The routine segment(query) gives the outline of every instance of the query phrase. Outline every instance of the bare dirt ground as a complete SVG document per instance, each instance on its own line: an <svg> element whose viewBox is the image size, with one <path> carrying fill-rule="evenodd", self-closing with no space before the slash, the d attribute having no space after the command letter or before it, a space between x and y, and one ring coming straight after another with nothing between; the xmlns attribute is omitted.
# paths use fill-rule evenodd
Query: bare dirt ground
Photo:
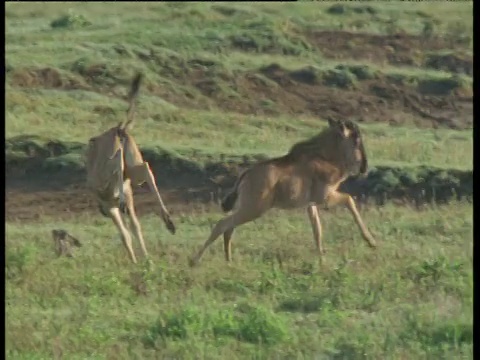
<svg viewBox="0 0 480 360"><path fill-rule="evenodd" d="M26 176L6 175L6 221L35 221L47 216L62 219L71 219L80 213L89 213L95 216L101 216L92 194L85 188L85 174L70 172L66 169L63 173L56 173L51 180L44 174L31 171ZM360 206L374 206L384 204L387 200L402 205L408 204L418 209L427 203L434 201L438 204L447 202L454 198L471 200L473 184L471 171L450 170L446 179L445 172L425 174L422 182L391 187L378 190L381 174L391 173L392 169L386 168L377 170L364 179L349 179L341 185L340 190L348 193L356 198ZM160 162L149 162L157 180L157 185L164 201L174 216L181 213L192 213L209 209L220 212L219 202L234 183L238 171L220 165L217 169L202 172L188 173L179 169L172 171ZM141 215L149 213L158 213L159 207L154 196L145 185L134 190L137 212ZM432 185L436 183L434 191ZM30 181L34 178L35 182Z"/></svg>
<svg viewBox="0 0 480 360"><path fill-rule="evenodd" d="M215 75L211 75L213 69L189 67L182 69L182 74L174 79L186 89L196 89L200 92L173 93L169 87L156 84L147 85L148 91L180 107L203 109L216 107L222 110L246 114L268 115L289 114L308 114L314 116L327 116L356 118L361 122L386 122L399 125L410 121L420 127L445 127L462 129L471 127L473 123L473 106L471 89L451 89L452 83L436 84L426 81L414 86L388 77L382 74L373 74L374 78L351 83L335 72L331 72L331 82L339 85L326 84L313 70L308 68L289 71L276 64L272 64L256 71L240 72L228 74L219 70ZM104 93L111 93L112 89L91 82L94 75L86 75L85 82L75 79L61 78L56 69L42 68L14 73L12 82L16 86L30 88L40 87L70 90L75 89L87 89ZM237 94L233 97L228 90L233 90Z"/></svg>
<svg viewBox="0 0 480 360"><path fill-rule="evenodd" d="M96 216L101 216L93 196L85 187L85 174L75 172L65 173L69 170L55 174L52 179L47 174L37 172L35 169L21 175L16 167L6 175L6 200L5 205L7 221L33 221L38 220L45 216L52 216L62 219L69 219L80 213L90 213ZM150 162L162 198L172 214L181 213L190 213L213 206L219 209L218 202L225 190L232 185L235 179L233 174L227 175L220 186L210 180L212 173L198 174L193 175L180 171L172 172L166 171L162 164ZM154 195L149 190L145 183L142 187L134 189L135 202L138 215L159 212L159 206Z"/></svg>
<svg viewBox="0 0 480 360"><path fill-rule="evenodd" d="M61 219L73 218L77 213L90 213L96 216L101 216L93 196L85 187L85 175L78 177L66 177L54 182L48 180L43 173L36 177L35 184L25 177L11 176L6 176L6 200L5 205L7 221L33 221L38 220L45 216L54 216ZM173 214L181 212L194 212L217 204L222 190L212 182L201 180L189 181L187 177L181 179L174 176L167 178L161 176L154 170L159 190L163 200ZM145 185L134 190L136 208L139 215L158 212L159 206L154 195L148 189Z"/></svg>
<svg viewBox="0 0 480 360"><path fill-rule="evenodd" d="M223 110L252 114L308 114L326 117L354 118L360 121L374 122L379 121L397 124L412 122L420 127L447 127L456 129L471 128L473 123L473 103L471 91L463 89L447 89L421 84L414 86L400 80L396 82L380 73L352 84L340 81L337 87L327 84L310 69L286 70L275 63L255 71L232 73L225 71L221 64L198 61L183 62L174 60L172 68L166 67L164 76L169 77L185 87L193 87L201 91L199 96L171 92L169 88L156 84L147 84L147 91L160 96L176 105L191 108L207 108L213 105ZM371 35L324 31L307 34L309 42L320 49L325 57L340 60L350 58L365 59L372 63L382 64L386 63L438 69L461 73L471 74L473 70L473 58L465 55L446 55L440 58L424 55L440 49L455 49L455 45L434 37L427 42L417 37L404 35L388 36ZM32 175L22 177L6 175L6 220L34 220L46 215L60 217L71 217L80 212L99 214L92 197L83 186L82 179L68 183L56 184ZM32 88L85 89L111 93L112 89L97 80L95 74L105 71L101 65L85 70L80 77L68 77L51 68L16 71L9 80L13 86ZM218 201L218 188L207 181L192 188L188 182L179 185L178 179L164 174L162 178L157 178L162 195L172 212L192 211L199 207ZM139 214L155 211L156 205L153 196L140 190L135 197ZM154 54L138 55L140 60L159 61ZM229 89L235 91L239 96L230 96ZM275 105L264 106L266 100ZM164 186L163 182L175 185Z"/></svg>
<svg viewBox="0 0 480 360"><path fill-rule="evenodd" d="M95 216L102 217L92 195L84 188L67 188L67 189L56 191L38 191L34 192L15 190L6 190L6 221L31 221L40 220L43 216L54 217L61 219L71 219L80 213L89 213ZM182 212L194 212L205 206L200 202L192 202L190 205L186 202L182 200L183 195L176 191L164 191L160 189L162 197L172 215ZM149 213L159 213L159 206L153 194L144 191L142 192L136 191L135 198L136 207L140 216Z"/></svg>

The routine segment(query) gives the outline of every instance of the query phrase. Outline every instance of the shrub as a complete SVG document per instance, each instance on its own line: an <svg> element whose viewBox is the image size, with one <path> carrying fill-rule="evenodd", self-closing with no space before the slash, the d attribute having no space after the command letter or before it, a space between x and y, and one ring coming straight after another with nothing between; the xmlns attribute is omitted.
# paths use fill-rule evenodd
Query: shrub
<svg viewBox="0 0 480 360"><path fill-rule="evenodd" d="M335 69L341 71L347 71L354 75L358 80L363 80L374 79L376 76L376 71L367 65L341 65L336 65Z"/></svg>
<svg viewBox="0 0 480 360"><path fill-rule="evenodd" d="M431 21L425 21L422 30L422 36L427 39L432 37L434 35L435 29L434 23Z"/></svg>
<svg viewBox="0 0 480 360"><path fill-rule="evenodd" d="M357 80L356 76L346 69L341 70L336 69L332 70L329 70L324 73L323 76L324 83L328 86L331 86L343 88L349 88L354 86Z"/></svg>
<svg viewBox="0 0 480 360"><path fill-rule="evenodd" d="M158 320L149 330L145 339L148 346L154 346L158 338L177 338L184 339L192 335L214 335L215 337L230 336L243 341L252 343L273 344L277 343L285 339L288 334L287 326L281 318L263 308L254 308L247 306L240 306L236 312L229 309L223 309L206 313L200 309L194 308L189 308L168 315L163 319Z"/></svg>
<svg viewBox="0 0 480 360"><path fill-rule="evenodd" d="M69 14L60 17L52 21L49 25L53 28L66 28L70 29L81 28L89 26L92 24L86 17L80 14L75 14L69 11Z"/></svg>
<svg viewBox="0 0 480 360"><path fill-rule="evenodd" d="M459 75L454 75L449 78L431 79L423 80L419 82L418 86L418 90L422 93L426 94L439 95L446 95L450 94L454 90L463 88L467 86L467 81Z"/></svg>

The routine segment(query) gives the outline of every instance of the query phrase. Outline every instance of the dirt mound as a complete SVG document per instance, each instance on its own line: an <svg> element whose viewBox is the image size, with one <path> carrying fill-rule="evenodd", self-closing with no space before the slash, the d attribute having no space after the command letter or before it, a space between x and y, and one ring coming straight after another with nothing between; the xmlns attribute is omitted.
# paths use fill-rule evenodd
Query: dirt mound
<svg viewBox="0 0 480 360"><path fill-rule="evenodd" d="M376 74L362 67L343 68L339 67L321 74L311 68L307 68L294 71L288 71L275 64L261 69L262 74L276 83L278 87L273 91L261 86L257 83L253 92L268 94L279 110L283 112L309 112L320 117L337 116L347 118L356 118L360 121L381 121L396 124L412 120L419 126L446 126L452 128L470 127L472 123L472 105L470 101L464 101L460 93L456 96L455 92L462 87L458 84L449 82L445 84L441 81L421 82L415 87L398 81L382 74ZM429 89L427 84L432 85Z"/></svg>
<svg viewBox="0 0 480 360"><path fill-rule="evenodd" d="M437 70L441 70L454 73L463 73L473 77L473 58L471 55L458 53L458 54L449 53L449 54L441 54L434 53L426 56L424 63L424 67L431 68Z"/></svg>
<svg viewBox="0 0 480 360"><path fill-rule="evenodd" d="M165 79L159 82L146 81L145 91L152 93L177 106L196 109L218 109L246 114L284 115L308 114L322 118L329 117L353 118L366 122L386 122L394 124L413 123L421 127L471 128L473 122L472 85L464 77L456 76L449 78L420 78L400 73L384 73L365 65L341 65L328 69L320 69L313 66L290 70L275 64L252 70L230 70L220 63L210 59L183 59L175 54L159 55L151 51L147 54L149 63L155 62L158 74ZM118 90L121 84L123 90L131 78L130 69L117 69L101 63L89 64L79 60L72 65L72 73L65 73L51 68L18 70L8 79L14 86L70 89L87 88L94 91L123 98L125 94ZM100 112L110 110L98 108Z"/></svg>
<svg viewBox="0 0 480 360"><path fill-rule="evenodd" d="M401 74L387 75L365 65L340 65L333 69L320 70L312 66L293 70L288 70L275 63L256 70L242 71L231 71L218 62L208 59L191 59L187 61L175 55L156 55L152 51L150 61L155 61L159 66L159 73L166 78L180 85L174 93L169 88L159 84L150 85L149 90L177 105L198 108L206 108L217 107L223 110L249 114L309 114L320 117L331 116L359 118L360 121L378 121L394 123L414 122L418 126L461 128L471 127L473 120L473 110L471 98L472 87L459 78L433 80L413 79ZM179 93L178 89L184 89L184 94Z"/></svg>
<svg viewBox="0 0 480 360"><path fill-rule="evenodd" d="M362 59L373 63L384 64L385 62L395 65L422 67L433 67L430 53L434 53L446 49L458 50L459 44L452 42L452 40L440 37L423 37L405 34L381 35L362 33L355 33L344 31L313 31L305 34L311 44L320 50L323 56L330 59L340 60L353 59L358 60ZM465 56L460 59L454 56L443 57L432 62L437 66L441 63L440 68L450 71L473 74L473 56Z"/></svg>
<svg viewBox="0 0 480 360"><path fill-rule="evenodd" d="M312 66L291 71L273 63L256 71L237 72L229 72L217 64L209 66L198 66L184 72L183 76L173 78L186 87L195 87L207 100L203 102L194 101L198 107L207 107L216 106L223 110L249 114L309 114L321 117L331 116L356 118L360 121L373 122L379 121L397 124L413 121L417 126L436 127L465 128L472 126L473 118L471 98L465 98L471 91L471 87L456 79L422 80L417 82L402 76L392 76L379 73L366 66L338 66L333 69L320 71ZM176 104L176 99L170 95L170 100Z"/></svg>

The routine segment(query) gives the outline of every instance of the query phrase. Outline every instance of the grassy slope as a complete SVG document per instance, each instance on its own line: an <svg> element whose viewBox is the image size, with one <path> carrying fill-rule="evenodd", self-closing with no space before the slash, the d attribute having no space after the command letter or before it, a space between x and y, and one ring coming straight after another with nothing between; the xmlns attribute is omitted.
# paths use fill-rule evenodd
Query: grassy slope
<svg viewBox="0 0 480 360"><path fill-rule="evenodd" d="M143 97L139 106L138 121L133 132L142 148L152 148L156 146L187 153L194 150L212 155L225 154L264 154L270 156L276 156L286 152L294 142L313 135L325 127L324 123L312 118L272 117L251 116L179 109L166 106L155 97ZM49 140L76 141L86 144L92 133L102 131L113 124L124 111L125 106L124 102L108 100L109 105L116 113L102 116L93 112L94 107L106 102L106 97L82 92L65 92L53 90L32 91L29 95L15 89L7 94L7 101L14 112L6 123L7 138L27 134L40 136ZM473 138L471 130L455 131L444 129L422 129L399 127L395 128L382 124L364 125L365 142L372 165L379 165L387 163L407 163L411 165L428 164L434 166L449 168L472 169ZM54 106L60 102L64 106ZM72 118L72 111L76 114Z"/></svg>
<svg viewBox="0 0 480 360"><path fill-rule="evenodd" d="M294 47L302 48L301 37L296 30L310 28L335 28L335 22L340 22L345 29L380 32L394 16L399 19L400 28L416 33L429 15L438 34L448 30L471 10L469 3L456 7L448 22L440 21L443 13L453 10L447 2L432 14L431 9L420 4L406 10L398 5L373 6L377 11L366 28L358 28L358 20L363 15L354 13L334 17L324 11L329 7L323 4L282 5L274 8L260 4L261 13L246 5L193 5L186 7L181 4L139 4L132 13L130 4L115 4L118 16L104 16L113 9L101 4L88 4L81 8L74 3L68 8L73 14L84 15L93 24L74 30L50 29L49 23L67 10L48 4L28 8L7 3L6 60L11 69L27 67L50 67L68 73L74 64L80 61L92 64L105 63L118 79L128 80L133 69L141 67L148 75L149 83L170 81L159 74L157 68L130 58L118 56L113 49L115 45L122 45L133 51L154 45L165 56L171 53L180 58L204 57L214 59L231 72L237 69L254 69L275 62L293 69L311 65L327 69L335 64L322 58L318 50L305 48L291 57L273 53L243 53L228 50L216 54L217 49L228 49L226 39L232 34L243 33L254 38L262 38L262 33L273 34L279 50ZM263 153L274 156L285 151L292 142L316 132L323 124L314 119L270 118L181 110L158 97L144 94L141 101L138 126L135 132L142 147L158 145L174 150L193 149L209 153ZM110 125L123 113L125 104L108 96L84 91L35 90L8 86L12 75L7 77L7 115L6 132L7 138L21 134L44 135L64 141L79 141L85 144L93 131L99 131ZM450 132L446 130L419 131L409 128L391 130L383 125L365 126L367 147L373 164L400 162L466 169L471 168L471 152L473 148L471 132ZM432 78L448 78L450 74L438 71L387 66L376 70L388 74L421 79ZM106 105L113 109L114 114L98 114L94 108ZM171 91L183 91L180 86L171 84ZM124 81L119 87L120 94L126 92ZM470 30L468 22L464 22L465 32ZM157 135L168 133L168 137ZM378 69L378 63L371 68Z"/></svg>
<svg viewBox="0 0 480 360"><path fill-rule="evenodd" d="M56 6L44 4L27 8L7 3L6 60L9 68L40 67L56 68L67 75L78 62L106 64L116 77L125 80L116 88L123 94L133 68L141 68L147 72L150 83L160 82L169 84L171 92L192 92L199 90L185 89L159 74L156 66L116 54L113 48L119 44L135 52L155 45L163 56L171 54L184 59L201 57L214 59L230 72L240 69L255 69L274 62L291 69L312 65L327 69L339 64L324 60L318 50L302 48L301 37L296 30L310 28L335 28L335 22L341 23L344 28L382 33L392 17L398 17L401 28L417 34L427 15L431 17L438 35L457 24L458 18L464 18L470 9L469 3L456 7L448 22L440 21L442 14L453 9L448 3L440 5L433 15L430 8L417 4L408 11L398 5L373 6L377 12L367 28L358 28L359 14L333 16L326 13L327 5L316 4L312 12L312 4L286 4L273 8L260 4L261 13L246 5L211 5L212 8L197 4L186 7L180 4L139 4L132 13L128 4L117 4L114 11L121 15L104 17L113 9L101 4L88 4L80 8L75 3L68 7L73 14L84 14L93 25L73 30L50 29L50 22L67 11ZM142 147L158 145L174 150L192 149L208 153L260 153L275 155L282 153L295 141L317 131L324 124L315 119L293 119L287 116L273 118L233 115L221 113L181 110L158 97L144 94L141 99L138 127L135 132ZM65 92L57 90L19 88L10 86L12 74L7 76L7 115L6 132L7 138L21 134L44 135L63 141L78 141L85 143L94 131L99 131L112 124L124 112L125 104L110 96L79 90ZM365 129L367 146L373 164L401 162L465 169L471 168L471 154L473 147L471 132L450 132L446 130L419 131L411 128L394 129L380 125L366 125ZM260 40L265 32L273 35L280 50L298 47L298 52L293 56L286 56L275 53L244 53L226 50L219 54L216 50L229 48L225 39L239 32ZM448 78L451 74L440 71L366 64L372 68L387 74L417 79ZM113 108L114 113L98 114L94 109L103 106ZM470 24L464 21L464 32L468 32ZM238 9L232 15L226 10ZM168 133L168 137L157 135Z"/></svg>
<svg viewBox="0 0 480 360"><path fill-rule="evenodd" d="M181 232L171 238L152 215L141 219L154 264L131 267L117 238L112 242L113 226L104 219L81 217L62 225L85 242L76 259L53 259L48 231L59 226L54 219L44 219L41 224L7 223L6 246L7 274L6 303L7 357L21 359L50 358L61 351L67 358L154 358L154 349L164 357L243 358L310 358L322 355L329 358L384 358L387 353L393 358L472 358L472 205L456 203L417 214L406 208L387 207L381 210L370 210L363 215L382 245L374 254L362 243L358 234L351 235L352 220L344 210L323 215L328 258L323 269L317 269L307 219L301 212L272 216L245 226L235 233L233 266L225 266L219 241L205 257L203 265L193 272L186 268L186 257L206 238L210 224L220 216L217 212L177 216ZM372 4L379 11L373 21L365 21L365 15L350 13L338 18L325 13L326 4L255 4L222 4L201 5L165 4L68 4L75 13L84 14L93 26L70 31L50 30L49 23L67 11L55 4L6 4L6 63L11 69L48 66L67 72L76 60L107 62L113 69L144 68L153 81L166 81L146 65L112 56L112 47L118 43L138 51L151 44L185 58L201 56L219 59L228 70L256 68L274 62L293 69L307 65L330 66L318 52L305 50L295 36L279 38L283 48L298 51L295 56L262 53L254 54L225 51L218 55L225 38L262 22L279 34L291 34L295 28L351 29L385 34L395 26L414 33L422 31L425 15L434 16L435 32L452 34L451 28L471 33L471 3L408 4ZM255 153L278 155L293 143L325 125L312 118L260 117L180 109L155 96L143 94L138 112L141 119L134 132L143 148L161 146L191 155L194 149L209 155ZM93 92L22 89L11 86L7 75L6 138L28 134L85 144L90 135L116 122L115 114L95 115L94 107L108 103L118 115L124 112L123 102ZM420 130L410 127L395 128L377 124L363 127L372 164L422 164L471 170L473 141L470 131ZM381 71L422 77L449 77L449 73L382 66ZM223 14L231 8L242 9L233 18ZM283 269L273 260L279 250L283 259ZM119 76L128 80L131 69ZM253 344L260 337L264 347ZM136 294L145 287L147 296ZM398 19L392 26L390 18Z"/></svg>

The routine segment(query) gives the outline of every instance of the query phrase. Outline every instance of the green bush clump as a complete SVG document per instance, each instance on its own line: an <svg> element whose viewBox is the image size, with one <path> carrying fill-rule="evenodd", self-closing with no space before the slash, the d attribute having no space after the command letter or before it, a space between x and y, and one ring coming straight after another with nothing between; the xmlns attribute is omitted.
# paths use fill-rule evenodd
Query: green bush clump
<svg viewBox="0 0 480 360"><path fill-rule="evenodd" d="M80 14L75 14L69 11L69 14L64 15L52 21L49 25L53 28L64 28L73 29L86 27L92 25L92 24L85 16Z"/></svg>
<svg viewBox="0 0 480 360"><path fill-rule="evenodd" d="M211 334L217 337L230 336L242 341L253 343L274 344L283 341L288 335L288 329L282 318L263 308L253 308L248 306L241 310L233 311L229 309L223 309L206 313L199 309L193 307L169 314L164 318L158 320L148 331L146 337L146 343L150 346L154 346L158 339L171 338L185 339L189 336Z"/></svg>
<svg viewBox="0 0 480 360"><path fill-rule="evenodd" d="M449 78L429 79L419 81L418 86L418 91L425 94L440 95L447 95L454 91L458 89L464 88L468 86L468 81L463 77L456 74Z"/></svg>
<svg viewBox="0 0 480 360"><path fill-rule="evenodd" d="M370 67L366 65L352 65L348 66L341 66L343 67L347 70L354 75L355 75L358 80L367 80L376 78L377 75L375 70L374 70ZM340 69L340 66L337 66L337 69Z"/></svg>
<svg viewBox="0 0 480 360"><path fill-rule="evenodd" d="M326 71L323 75L323 80L326 86L332 86L342 88L350 88L355 85L357 81L357 77L351 72L347 69L335 69Z"/></svg>

